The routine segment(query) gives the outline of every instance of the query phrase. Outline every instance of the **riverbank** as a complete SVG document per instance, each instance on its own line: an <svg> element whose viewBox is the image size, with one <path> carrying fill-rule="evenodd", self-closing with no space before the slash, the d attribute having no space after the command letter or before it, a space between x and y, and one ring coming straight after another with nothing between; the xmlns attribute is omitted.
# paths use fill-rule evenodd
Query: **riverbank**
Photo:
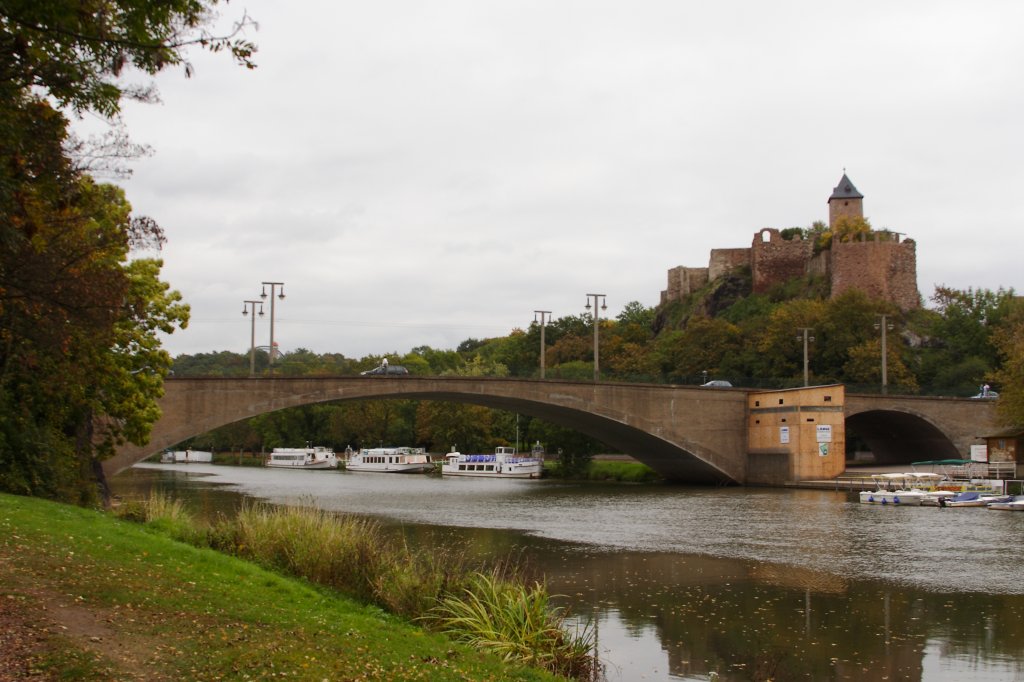
<svg viewBox="0 0 1024 682"><path fill-rule="evenodd" d="M168 539L149 529L90 510L33 499L0 494L0 668L2 679L151 680L203 679L502 680L555 680L549 674L502 661L335 594L211 550L200 549Z"/></svg>

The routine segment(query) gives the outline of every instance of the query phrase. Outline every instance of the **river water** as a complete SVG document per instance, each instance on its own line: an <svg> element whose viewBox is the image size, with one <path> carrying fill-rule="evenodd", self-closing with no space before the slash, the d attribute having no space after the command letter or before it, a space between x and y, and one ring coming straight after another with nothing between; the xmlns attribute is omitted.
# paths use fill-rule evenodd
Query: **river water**
<svg viewBox="0 0 1024 682"><path fill-rule="evenodd" d="M855 495L842 492L759 488L712 488L451 478L437 476L282 470L197 464L177 465L141 464L113 478L114 493L127 496L158 488L183 500L200 515L232 511L246 498L282 504L310 503L329 510L372 516L389 525L400 525L414 545L464 546L470 552L495 557L513 556L545 574L550 591L581 618L596 620L599 652L609 680L786 680L1024 681L1024 514L973 508L896 508L859 504Z"/></svg>

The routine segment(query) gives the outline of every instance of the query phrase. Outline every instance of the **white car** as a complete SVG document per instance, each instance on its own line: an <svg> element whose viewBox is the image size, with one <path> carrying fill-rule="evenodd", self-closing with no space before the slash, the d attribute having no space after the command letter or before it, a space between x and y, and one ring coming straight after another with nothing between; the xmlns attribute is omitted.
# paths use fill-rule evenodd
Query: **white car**
<svg viewBox="0 0 1024 682"><path fill-rule="evenodd" d="M711 380L701 385L701 387L716 387L721 388L728 387L732 387L732 385L729 381L723 380Z"/></svg>

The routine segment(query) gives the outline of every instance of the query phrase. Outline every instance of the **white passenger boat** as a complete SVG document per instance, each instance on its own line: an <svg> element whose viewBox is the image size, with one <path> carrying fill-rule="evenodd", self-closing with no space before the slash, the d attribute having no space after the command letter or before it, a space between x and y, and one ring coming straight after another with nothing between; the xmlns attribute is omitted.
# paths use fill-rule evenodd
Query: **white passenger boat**
<svg viewBox="0 0 1024 682"><path fill-rule="evenodd" d="M166 451L162 453L160 461L163 463L208 463L212 462L212 452L187 449L183 451Z"/></svg>
<svg viewBox="0 0 1024 682"><path fill-rule="evenodd" d="M383 447L364 449L350 455L345 464L347 470L352 471L398 473L419 473L432 471L434 464L423 448L401 447Z"/></svg>
<svg viewBox="0 0 1024 682"><path fill-rule="evenodd" d="M540 478L543 472L543 458L532 456L517 456L513 447L498 447L494 454L465 454L453 451L447 454L441 468L442 475L510 478Z"/></svg>
<svg viewBox="0 0 1024 682"><path fill-rule="evenodd" d="M308 446L304 448L274 448L266 462L267 467L298 469L333 469L337 467L337 459L333 449L319 446L314 447Z"/></svg>
<svg viewBox="0 0 1024 682"><path fill-rule="evenodd" d="M926 494L924 491L908 487L907 474L897 473L893 474L877 474L872 476L878 487L875 491L863 491L859 493L860 502L866 504L872 504L898 506L920 506Z"/></svg>

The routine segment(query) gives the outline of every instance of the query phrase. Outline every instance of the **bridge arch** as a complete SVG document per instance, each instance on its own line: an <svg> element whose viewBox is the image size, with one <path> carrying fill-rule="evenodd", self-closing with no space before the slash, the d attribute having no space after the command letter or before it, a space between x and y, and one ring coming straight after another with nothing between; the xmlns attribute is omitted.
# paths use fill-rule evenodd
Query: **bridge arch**
<svg viewBox="0 0 1024 682"><path fill-rule="evenodd" d="M961 456L951 438L925 416L904 411L879 409L863 411L846 417L847 439L856 436L863 440L874 455L874 463L884 465L904 464L924 460L961 458Z"/></svg>
<svg viewBox="0 0 1024 682"><path fill-rule="evenodd" d="M527 414L580 431L635 457L669 480L708 484L740 483L744 481L746 436L741 427L746 403L744 391L717 391L656 385L612 384L473 377L279 377L246 379L198 378L167 379L161 405L164 416L156 424L147 447L126 446L103 465L108 476L183 440L218 427L261 414L307 404L372 399L415 399L470 403Z"/></svg>
<svg viewBox="0 0 1024 682"><path fill-rule="evenodd" d="M983 437L995 427L996 419L993 401L980 401L961 398L910 396L888 396L848 394L846 400L846 425L848 432L862 438L875 455L876 462L882 464L901 464L924 460L966 458L969 454L971 445L984 442Z"/></svg>

